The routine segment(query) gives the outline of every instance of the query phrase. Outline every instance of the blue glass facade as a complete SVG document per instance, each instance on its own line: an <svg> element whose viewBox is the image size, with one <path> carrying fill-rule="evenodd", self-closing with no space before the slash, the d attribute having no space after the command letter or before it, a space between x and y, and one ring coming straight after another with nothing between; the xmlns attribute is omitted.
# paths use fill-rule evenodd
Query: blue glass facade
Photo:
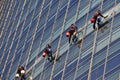
<svg viewBox="0 0 120 80"><path fill-rule="evenodd" d="M25 67L27 80L28 80L32 77L33 80L119 80L120 78L120 34L120 0L1 0L0 3L0 80L11 80L15 79L15 73L16 75L18 65L21 65ZM110 24L103 34L100 30L94 31L90 22L90 18L93 16L94 12L99 9L102 11L103 15L109 15L109 20ZM78 28L83 30L83 34L84 38L81 44L81 48L75 45L69 46L68 39L65 34L69 27L73 22ZM44 48L49 42L52 47L54 56L60 55L61 57L60 61L56 62L54 65L46 59L41 56Z"/></svg>

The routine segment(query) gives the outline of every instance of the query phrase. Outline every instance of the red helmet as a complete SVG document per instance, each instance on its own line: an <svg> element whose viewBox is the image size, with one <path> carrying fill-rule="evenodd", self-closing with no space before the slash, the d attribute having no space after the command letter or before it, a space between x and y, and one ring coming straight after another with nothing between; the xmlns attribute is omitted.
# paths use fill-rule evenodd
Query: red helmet
<svg viewBox="0 0 120 80"><path fill-rule="evenodd" d="M70 37L70 33L68 32L66 32L66 37Z"/></svg>
<svg viewBox="0 0 120 80"><path fill-rule="evenodd" d="M46 53L44 51L42 55L44 58L46 55Z"/></svg>
<svg viewBox="0 0 120 80"><path fill-rule="evenodd" d="M90 19L91 23L94 23L96 21L94 20L96 19L92 18Z"/></svg>

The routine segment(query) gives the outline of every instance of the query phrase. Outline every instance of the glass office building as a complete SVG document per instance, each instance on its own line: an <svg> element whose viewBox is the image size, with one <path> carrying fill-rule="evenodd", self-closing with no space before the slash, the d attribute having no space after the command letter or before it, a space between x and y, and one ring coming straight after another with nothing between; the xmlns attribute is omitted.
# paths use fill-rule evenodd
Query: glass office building
<svg viewBox="0 0 120 80"><path fill-rule="evenodd" d="M20 80L15 78L15 73L16 75L18 65L21 65L25 67L27 80L120 80L120 0L0 0L0 80ZM107 29L102 34L100 30L96 31L93 30L93 24L89 22L95 11L99 9L102 11L103 15L108 15L108 21L111 22L107 25ZM74 44L70 46L69 45L68 39L65 34L69 30L69 26L74 23L78 28L78 29L82 29L83 33L83 37L85 37L81 43L81 48ZM42 53L47 43L50 43L52 47L53 53L56 56L61 56L60 60L55 63L54 65L47 60L47 58L42 58Z"/></svg>

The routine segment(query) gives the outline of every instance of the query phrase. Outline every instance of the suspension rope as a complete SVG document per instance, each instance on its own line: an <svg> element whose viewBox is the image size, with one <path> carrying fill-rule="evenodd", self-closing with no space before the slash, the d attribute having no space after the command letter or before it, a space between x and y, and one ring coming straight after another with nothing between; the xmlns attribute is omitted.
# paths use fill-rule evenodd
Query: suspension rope
<svg viewBox="0 0 120 80"><path fill-rule="evenodd" d="M37 32L38 27L39 28L38 24L39 25L40 18L42 13L42 10L44 6L44 5L43 3L41 9L41 10L38 17L37 25L36 25L34 33L32 37L32 42L30 46L30 49L28 53L28 57L25 64L25 68L26 68L29 60L29 58L32 48L35 37L35 36ZM46 1L42 2L44 3ZM36 4L37 6L37 3Z"/></svg>
<svg viewBox="0 0 120 80"><path fill-rule="evenodd" d="M3 21L5 13L5 9L4 11L5 5L5 1L3 1L3 5L1 2L2 5L0 13L0 20L1 18L0 25L0 40L1 38L0 48L1 50L1 48L3 44L2 45L3 41L4 37L3 39L4 35L2 38L1 34L2 26L1 26L4 21ZM4 14L3 15L3 13L4 13ZM1 62L0 61L0 63L1 63Z"/></svg>
<svg viewBox="0 0 120 80"><path fill-rule="evenodd" d="M120 80L120 72L119 75L118 80Z"/></svg>
<svg viewBox="0 0 120 80"><path fill-rule="evenodd" d="M25 49L25 47L27 42L27 39L29 35L29 32L30 32L30 26L32 24L32 21L34 17L34 14L35 14L35 8L33 12L32 15L31 15L32 17L31 17L30 23L29 23L28 30L25 37L25 40L23 44L22 51L21 51L21 55L18 63L20 64L20 61L22 60L22 56ZM32 0L30 0L29 7L28 7L28 11L30 11L30 7L32 3ZM29 12L28 12L29 13ZM27 14L26 15L27 15ZM29 16L29 15L28 15ZM27 18L27 17L26 18ZM28 55L29 56L29 55ZM26 72L27 72L27 71Z"/></svg>
<svg viewBox="0 0 120 80"><path fill-rule="evenodd" d="M53 65L50 77L50 80L52 80L53 75L55 66L56 60L59 52L60 44L62 38L62 34L64 30L64 28L66 21L68 10L68 9L70 5L70 0L68 2L67 9L66 10L64 19L61 32L60 38L58 44L57 50L55 56L54 65Z"/></svg>
<svg viewBox="0 0 120 80"><path fill-rule="evenodd" d="M75 23L77 20L80 7L80 1L82 0L78 0L78 4L75 16Z"/></svg>
<svg viewBox="0 0 120 80"><path fill-rule="evenodd" d="M0 13L1 13L4 3L4 1L0 1Z"/></svg>
<svg viewBox="0 0 120 80"><path fill-rule="evenodd" d="M10 12L10 8L9 5L7 5L7 2L6 3L4 3L5 6L3 6L3 10L2 10L2 13L1 13L2 15L1 15L2 17L1 17L1 22L0 22L0 38L1 38L1 45L0 45L0 50L2 46L4 41L4 37L5 37L5 35L2 35L2 33L4 29L3 29L6 26L7 20L10 20L8 18L9 15L12 15L8 13ZM6 33L6 31L4 31L4 34ZM8 3L10 3L9 0ZM5 15L7 13L7 16ZM9 10L7 10L9 8ZM2 37L3 36L3 38ZM7 5L7 6L6 6ZM7 11L8 11L8 12ZM7 29L7 28L6 29Z"/></svg>
<svg viewBox="0 0 120 80"><path fill-rule="evenodd" d="M32 26L30 26L32 23L33 18L34 20L35 8L34 10L31 16L32 16L30 22L27 33L26 32L25 40L23 44L22 51L21 52L23 55L23 51L24 52L27 41L28 35L29 37L30 27ZM23 56L21 55L19 62L19 64L22 59L21 57ZM24 62L25 67L24 67L26 70L26 74L27 72L27 71L25 63ZM32 2L32 0L30 2L30 6ZM30 56L30 54L27 55ZM37 3L36 4L37 6ZM27 58L26 57L26 59L27 59Z"/></svg>
<svg viewBox="0 0 120 80"><path fill-rule="evenodd" d="M97 37L98 29L97 30L95 33L93 46L91 58L90 62L90 66L88 74L88 80L91 80L91 75L92 69L93 59L95 52L96 41ZM101 5L101 10L102 12L102 8L103 2L104 0L102 0Z"/></svg>
<svg viewBox="0 0 120 80"><path fill-rule="evenodd" d="M115 12L113 10L112 18L112 22L110 26L112 26L110 28L110 32L108 38L109 36L108 42L108 46L105 58L105 64L104 68L103 75L102 79L105 80L105 76L104 78L106 69L107 63L108 58L107 60L107 58L109 54L110 45L112 33L113 22L114 20ZM115 0L115 5L114 6L118 5L117 4L117 1Z"/></svg>
<svg viewBox="0 0 120 80"><path fill-rule="evenodd" d="M49 44L50 43L51 43L53 37L51 36L53 36L54 28L55 25L54 25L56 22L57 16L55 16L55 17L52 30L50 40ZM57 5L59 5L57 9L56 15L57 14L60 6L60 1L59 0L59 4ZM43 71L42 69L41 73L45 71L44 66L45 66L45 62L43 65ZM41 79L43 76L41 74L40 80L41 80Z"/></svg>
<svg viewBox="0 0 120 80"><path fill-rule="evenodd" d="M54 32L54 29L57 17L58 12L60 9L60 0L59 0L58 7L56 13L55 20L54 18L53 26L50 38L50 42L49 43L53 42L52 41L53 36ZM44 63L42 72L41 72L42 74L45 70L45 63ZM43 75L43 73L40 78L40 80L42 79ZM50 66L50 65L49 64L49 66Z"/></svg>
<svg viewBox="0 0 120 80"><path fill-rule="evenodd" d="M0 60L1 62L0 63L2 63L3 57L5 56L5 52L7 47L10 36L9 34L8 37L8 38L3 51L2 56ZM11 8L12 4L11 5L9 9ZM11 31L10 29L10 33L11 35ZM6 36L6 32L7 32L6 30L5 34ZM10 10L13 11L13 10L14 9ZM10 22L9 20L8 24ZM12 1L12 3L13 3L13 2ZM8 27L7 26L7 28L8 28ZM11 28L12 28L12 27L11 26Z"/></svg>
<svg viewBox="0 0 120 80"><path fill-rule="evenodd" d="M75 80L78 68L79 59L80 57L80 53L78 56L78 59L75 72L74 76L74 80ZM80 0L79 1L79 3L77 8L75 21L76 22L78 16L78 12L80 7ZM80 47L81 45L80 52L81 50L83 41L84 37L83 39L84 35L82 32L82 41ZM82 30L80 27L80 32ZM69 49L67 53L68 54L69 53ZM87 23L87 19L86 17L86 21ZM66 61L67 63L67 58ZM88 15L87 14L87 16L88 16ZM87 26L87 25L86 24L86 26ZM68 55L67 54L67 56L68 56ZM63 69L63 71L64 71L64 70ZM64 74L63 73L63 75L64 75Z"/></svg>
<svg viewBox="0 0 120 80"><path fill-rule="evenodd" d="M5 14L3 14L5 10L4 9L6 4L4 3L7 1L3 0L5 1L1 1L0 10L0 19L2 19L3 19L3 15ZM3 20L1 20L0 25L1 25L2 21ZM0 27L1 29L1 26Z"/></svg>
<svg viewBox="0 0 120 80"><path fill-rule="evenodd" d="M9 2L10 1L6 2L5 7L3 7L3 9L1 13L1 17L0 28L0 35L1 41L0 50L2 46L4 41L3 38L4 40L5 35L1 35L7 32L5 31L7 30L3 30L8 28L6 28L8 21L9 23L10 16L11 16L10 12L11 10L10 5L11 3L12 5L11 1ZM8 4L6 3L10 3ZM5 8L5 9L4 10L4 8ZM3 36L3 37L2 38L2 36Z"/></svg>
<svg viewBox="0 0 120 80"><path fill-rule="evenodd" d="M88 19L89 12L87 13L87 17L86 17L86 23L84 27L85 28L84 33L82 34L82 42L81 42L81 45L80 45L81 47L80 47L79 55L78 54L77 65L76 65L75 75L74 75L74 80L76 79L76 76L77 76L77 71L78 71L79 61L80 61L80 57L81 57L82 46L84 38L86 32L86 29L88 24L88 20L87 19ZM90 8L91 6L90 5L91 5L91 0L89 1L89 6L90 6L89 8L89 11L90 11ZM79 3L78 10L79 10L80 4ZM79 2L80 3L80 2ZM77 13L78 13L78 12ZM77 16L78 16L78 15Z"/></svg>
<svg viewBox="0 0 120 80"><path fill-rule="evenodd" d="M12 42L10 46L10 50L9 51L6 59L4 69L3 67L2 73L4 73L5 68L7 64L8 59L12 48L13 44L15 40L16 32L17 34L18 27L20 23L21 15L22 17L23 12L26 2L26 0L25 1L22 7L22 12L21 10L20 16L18 22L16 26L15 32L13 36ZM10 61L13 62L15 56L15 52L13 55L12 61ZM12 64L11 62L10 67L12 66ZM12 1L13 3L13 0Z"/></svg>
<svg viewBox="0 0 120 80"><path fill-rule="evenodd" d="M6 41L5 48L4 48L3 53L6 49L9 39L10 36L9 36L11 34L11 31L10 31L9 35L6 35L7 34L7 31L10 24L10 20L11 20L13 14L13 11L15 7L15 5L13 6L13 8L11 9L11 12L9 16L10 16L10 19L9 18L8 25L6 25L7 26L4 33L3 39L1 45L0 45L0 50L2 47L3 44L5 43L5 36L8 36L7 42ZM2 54L2 57L0 58L0 61L2 61L3 57L4 54ZM11 28L14 28L12 27L10 28L10 30L13 30ZM14 2L13 3L14 3ZM1 63L1 62L0 62Z"/></svg>
<svg viewBox="0 0 120 80"><path fill-rule="evenodd" d="M20 33L18 37L18 41L16 45L15 49L12 60L11 59L11 64L9 70L8 69L7 79L9 76L12 65L13 62L18 49L18 48L20 41L20 40L22 36L23 31L25 24L26 18L23 22L22 26L20 27L22 27ZM24 9L24 8L23 6L22 11L20 16L22 16ZM25 6L26 2L24 2L24 6ZM21 20L21 17L20 18ZM19 27L19 24L18 25Z"/></svg>
<svg viewBox="0 0 120 80"><path fill-rule="evenodd" d="M18 35L18 40L17 44L15 48L15 51L13 57L14 58L17 52L20 41L21 37L22 39L22 34L24 30L23 30L25 26L25 21L26 23L27 18L30 8L31 0L30 0L30 4L29 2L27 10L25 17L24 22L23 20L23 25L20 27L22 27L20 33L19 37ZM8 72L7 79L9 76L10 72L12 65L11 65L9 70ZM21 59L21 57L23 53L19 54L21 55L19 60L18 61L18 66ZM11 63L13 63L13 60L15 59L12 59ZM25 2L25 4L26 4L26 3ZM16 69L16 71L17 71L17 70Z"/></svg>
<svg viewBox="0 0 120 80"><path fill-rule="evenodd" d="M82 53L82 49L83 43L85 37L83 37L87 35L85 35L86 33L87 26L89 23L88 22L88 18L91 6L91 4L92 0L90 0L89 3L89 12L87 14L86 19L86 23L83 28L84 28L82 39L81 46L80 44L80 49L78 57L78 61L77 62L75 74L74 79L75 80L76 78L79 65L80 58Z"/></svg>
<svg viewBox="0 0 120 80"><path fill-rule="evenodd" d="M55 29L54 31L56 21L57 19L57 14L60 9L60 0L59 0L58 7L56 13L55 19L54 19L52 31L50 37L51 35L50 40L50 44L52 42L54 33Z"/></svg>
<svg viewBox="0 0 120 80"><path fill-rule="evenodd" d="M78 55L78 59L75 72L74 76L74 80L75 80L77 73L79 61L80 56L80 52ZM80 1L82 0L79 0L78 3L78 7L77 8L75 21L76 23L77 20L80 7ZM83 38L82 40L81 44L82 46ZM81 52L81 47L80 50ZM82 35L83 37L83 34Z"/></svg>
<svg viewBox="0 0 120 80"><path fill-rule="evenodd" d="M79 63L80 56L81 54L80 55L81 51L83 42L86 30L86 28L88 24L89 23L86 23L84 28L85 28L84 33L82 31L82 41L80 47L81 45L78 57L78 59L75 72L74 76L74 80L75 80L77 74ZM76 18L75 23L76 21L78 16L78 12L80 7L80 1L82 0L80 0L78 6L76 14ZM86 22L89 22L87 20L89 13L87 13L87 15ZM83 30L81 27L79 30L79 31ZM90 6L89 9L90 11ZM91 3L91 0L90 1Z"/></svg>
<svg viewBox="0 0 120 80"><path fill-rule="evenodd" d="M15 22L18 12L19 6L20 8L20 4L19 2L15 16L12 22L12 26L11 24L12 27L10 29L10 34L9 32L8 38L5 45L3 52L3 54L4 54L7 49L6 49L8 45L8 43L10 39L10 37L12 33L12 31L14 27ZM12 7L11 13L12 11L11 15L13 15L13 12L16 4L16 2L13 9ZM9 19L8 26L6 27L9 27L10 21ZM4 55L2 55L1 61L3 59ZM5 35L7 36L6 34L7 30L6 29ZM12 19L12 16L11 17Z"/></svg>
<svg viewBox="0 0 120 80"><path fill-rule="evenodd" d="M1 0L3 1L0 1L0 14L1 12L2 11L4 6L5 6L4 3L5 5L5 0Z"/></svg>
<svg viewBox="0 0 120 80"><path fill-rule="evenodd" d="M21 59L22 61L22 57L25 46L27 39L29 31L30 25L28 28L28 31L25 37L25 40L23 44L22 50L20 55L21 55L19 60L18 61L19 65L18 63L19 66ZM28 3L27 11L25 17L24 22L22 26L23 28L25 25L25 23L29 14L31 2L33 1L30 0L29 5ZM32 20L31 18L30 23L31 25ZM22 30L21 35L23 33L22 29L23 30L22 28L21 32ZM21 36L19 39L22 38ZM32 14L31 16L33 16Z"/></svg>
<svg viewBox="0 0 120 80"><path fill-rule="evenodd" d="M2 37L4 30L6 27L7 22L9 19L8 18L9 18L9 14L12 6L11 5L12 4L12 1L9 2L7 2L10 3L11 2L10 7L9 7L9 5L7 5L5 12L3 13L5 18L6 17L5 19L3 18L4 21L3 22L4 24L3 24L3 27L2 27L2 23L0 24L0 28L2 27L2 31L0 32L0 38ZM7 13L7 15L4 14ZM7 4L7 3L6 3ZM8 9L8 10L7 10Z"/></svg>
<svg viewBox="0 0 120 80"><path fill-rule="evenodd" d="M3 36L4 35L2 39L3 39L0 46L0 50L2 47L8 29L8 26L6 25L7 26ZM11 6L9 7L9 11L11 11L11 14L9 15L11 19L12 16L13 9L11 9ZM3 58L4 55L4 50L3 50L3 53L1 53L2 55L0 59L0 63L3 63L1 62ZM6 49L7 45L8 42L6 42L5 47L4 49ZM8 25L10 24L10 20L8 21ZM9 37L8 38L7 41L9 41ZM12 3L11 3L12 4ZM10 9L11 9L11 10Z"/></svg>
<svg viewBox="0 0 120 80"><path fill-rule="evenodd" d="M2 28L1 24L5 21L3 21L5 16L6 10L8 7L7 3L10 1L8 1L7 0L3 2L0 12L1 17L0 28Z"/></svg>
<svg viewBox="0 0 120 80"><path fill-rule="evenodd" d="M25 37L25 41L24 41L21 53L23 54L23 52L24 52L27 41L28 35L29 37L30 27L32 26L30 26L32 23L33 18L34 20L35 8L34 10L31 16L32 16L28 27L28 30ZM32 5L32 0L30 0L30 6ZM20 58L19 62L21 60ZM29 13L29 12L28 11L28 13ZM29 56L29 55L28 54L28 56ZM29 8L30 8L30 7L29 7Z"/></svg>
<svg viewBox="0 0 120 80"><path fill-rule="evenodd" d="M52 5L52 0L50 2L50 4L47 14L45 21L45 23L43 27L43 31L39 45L38 51L40 51L41 47L39 46L42 44L42 40L44 36L45 30L45 28L48 26L46 26L48 19L49 14L51 5ZM35 74L33 72L35 70L35 66L38 62L37 59L38 61L38 56L39 52L38 52L35 58L35 63L33 67L33 68L31 75ZM42 15L41 16L42 12L42 8L41 8L41 13L39 17L38 18L37 25L35 26L39 26L40 19ZM43 0L42 5L42 6L43 8L44 7L45 1Z"/></svg>

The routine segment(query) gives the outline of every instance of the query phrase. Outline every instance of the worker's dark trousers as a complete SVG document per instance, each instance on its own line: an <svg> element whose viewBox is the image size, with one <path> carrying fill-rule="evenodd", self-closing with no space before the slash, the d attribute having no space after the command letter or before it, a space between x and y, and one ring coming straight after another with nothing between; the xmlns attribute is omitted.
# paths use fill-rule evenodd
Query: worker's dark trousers
<svg viewBox="0 0 120 80"><path fill-rule="evenodd" d="M52 54L53 53L49 53L48 58L48 59L51 63L55 58Z"/></svg>

